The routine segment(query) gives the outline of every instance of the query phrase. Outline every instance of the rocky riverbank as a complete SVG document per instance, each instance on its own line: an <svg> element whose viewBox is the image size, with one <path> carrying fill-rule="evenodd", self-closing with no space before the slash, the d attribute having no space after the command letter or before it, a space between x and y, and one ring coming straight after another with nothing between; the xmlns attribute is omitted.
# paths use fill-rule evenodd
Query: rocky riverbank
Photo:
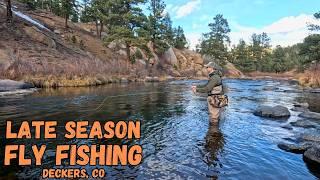
<svg viewBox="0 0 320 180"><path fill-rule="evenodd" d="M303 130L297 132L303 132L297 134L293 140L292 138L290 143L286 142L280 142L278 145L279 148L285 151L298 154L303 154L303 158L310 166L314 166L319 173L320 171L320 113L315 112L311 112L308 108L309 107L308 103L296 103L291 110L298 113L298 120L289 123L281 126L286 129L292 132L294 128L299 128ZM254 113L255 115L275 119L282 119L286 117L285 122L291 114L289 111L289 109L283 106L277 106L273 107L269 106L262 106L258 107Z"/></svg>

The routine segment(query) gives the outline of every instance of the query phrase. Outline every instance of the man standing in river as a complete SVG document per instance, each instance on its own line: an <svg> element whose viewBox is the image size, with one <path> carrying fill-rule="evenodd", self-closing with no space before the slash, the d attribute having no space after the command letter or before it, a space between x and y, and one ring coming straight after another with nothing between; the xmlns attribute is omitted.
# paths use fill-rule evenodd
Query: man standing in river
<svg viewBox="0 0 320 180"><path fill-rule="evenodd" d="M223 91L222 78L221 79L222 74L218 69L215 63L211 62L206 65L205 66L209 75L209 79L207 83L204 85L192 86L192 89L194 93L198 92L203 93L207 93L208 95L207 100L208 104L208 108L210 119L210 124L215 125L219 124L219 119L220 113L222 108L228 104L228 101L227 96L223 95Z"/></svg>

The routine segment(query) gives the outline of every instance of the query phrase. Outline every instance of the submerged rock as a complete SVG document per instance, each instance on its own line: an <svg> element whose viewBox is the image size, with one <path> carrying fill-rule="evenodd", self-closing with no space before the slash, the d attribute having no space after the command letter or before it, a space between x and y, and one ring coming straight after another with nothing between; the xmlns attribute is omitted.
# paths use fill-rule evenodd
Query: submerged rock
<svg viewBox="0 0 320 180"><path fill-rule="evenodd" d="M309 104L307 103L296 103L295 102L294 107L298 107L307 108L309 107Z"/></svg>
<svg viewBox="0 0 320 180"><path fill-rule="evenodd" d="M311 163L315 163L319 165L320 165L320 146L318 145L316 146L314 146L308 149L308 150L304 152L303 156L304 160Z"/></svg>
<svg viewBox="0 0 320 180"><path fill-rule="evenodd" d="M306 120L299 120L295 122L293 122L289 123L293 126L307 128L316 128L316 124L310 121Z"/></svg>
<svg viewBox="0 0 320 180"><path fill-rule="evenodd" d="M311 119L320 120L320 113L312 112L305 112L301 114L300 113L299 117L307 118Z"/></svg>
<svg viewBox="0 0 320 180"><path fill-rule="evenodd" d="M282 143L278 144L278 147L283 150L289 152L300 154L302 154L308 149L313 146L311 145L313 144L310 144L306 143L308 144L299 145L291 144Z"/></svg>
<svg viewBox="0 0 320 180"><path fill-rule="evenodd" d="M254 115L263 117L276 118L286 118L290 116L290 112L289 112L288 108L279 105L274 107L268 106L262 106L258 107L256 111L255 110Z"/></svg>
<svg viewBox="0 0 320 180"><path fill-rule="evenodd" d="M294 128L289 124L285 124L287 125L280 126L285 129L292 130Z"/></svg>
<svg viewBox="0 0 320 180"><path fill-rule="evenodd" d="M301 93L304 91L302 90L295 89L291 89L289 90L285 90L282 92L289 93Z"/></svg>
<svg viewBox="0 0 320 180"><path fill-rule="evenodd" d="M23 82L21 81L5 80L0 80L0 92L8 91L12 91L20 89L27 89L34 88L34 86L32 84Z"/></svg>

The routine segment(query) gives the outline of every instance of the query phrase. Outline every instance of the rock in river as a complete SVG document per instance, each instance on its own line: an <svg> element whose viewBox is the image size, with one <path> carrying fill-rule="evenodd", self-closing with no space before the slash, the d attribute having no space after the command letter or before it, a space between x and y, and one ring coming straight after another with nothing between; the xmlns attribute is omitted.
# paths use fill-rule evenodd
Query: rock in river
<svg viewBox="0 0 320 180"><path fill-rule="evenodd" d="M293 126L297 127L310 128L316 128L317 124L312 122L308 120L299 120L295 122L293 122L289 123Z"/></svg>
<svg viewBox="0 0 320 180"><path fill-rule="evenodd" d="M320 113L312 112L305 112L301 114L298 116L305 118L313 119L316 120L320 120Z"/></svg>
<svg viewBox="0 0 320 180"><path fill-rule="evenodd" d="M279 105L274 107L268 106L262 106L258 107L256 111L255 110L254 115L263 117L276 118L285 118L290 116L290 112L289 112L288 108Z"/></svg>
<svg viewBox="0 0 320 180"><path fill-rule="evenodd" d="M300 154L304 153L305 151L311 147L312 147L312 144L307 143L302 145L289 144L281 143L277 145L279 146L278 147L283 150L289 152Z"/></svg>
<svg viewBox="0 0 320 180"><path fill-rule="evenodd" d="M6 79L7 80L0 80L0 92L8 91L12 91L20 89L27 89L35 87L32 84L19 81L15 81Z"/></svg>
<svg viewBox="0 0 320 180"><path fill-rule="evenodd" d="M146 77L145 80L145 82L158 82L161 80L157 77Z"/></svg>
<svg viewBox="0 0 320 180"><path fill-rule="evenodd" d="M303 156L305 161L318 164L320 165L320 146L318 145L316 146L314 146L310 148L306 151L305 151Z"/></svg>

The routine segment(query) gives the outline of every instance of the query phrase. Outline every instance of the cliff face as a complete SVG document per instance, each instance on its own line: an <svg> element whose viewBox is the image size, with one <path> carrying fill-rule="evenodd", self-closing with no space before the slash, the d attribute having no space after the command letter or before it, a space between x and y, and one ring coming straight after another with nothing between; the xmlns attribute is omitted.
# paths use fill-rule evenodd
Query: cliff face
<svg viewBox="0 0 320 180"><path fill-rule="evenodd" d="M204 62L200 55L190 50L186 49L181 50L173 48L168 49L163 55L159 56L153 50L149 53L135 47L130 47L131 54L135 56L134 62L129 62L126 54L125 47L118 43L104 44L102 40L97 37L93 30L95 25L91 24L73 23L69 22L69 29L64 28L64 19L47 12L41 11L26 11L20 12L24 17L18 15L18 10L15 10L14 24L7 24L4 18L0 19L0 79L5 79L24 80L43 87L62 86L81 86L101 84L120 81L125 78L126 80L133 81L141 80L148 76L155 76L164 77L168 76L179 77L202 77L207 75L203 67ZM0 16L5 17L5 8L0 7ZM151 42L147 46L152 47Z"/></svg>

